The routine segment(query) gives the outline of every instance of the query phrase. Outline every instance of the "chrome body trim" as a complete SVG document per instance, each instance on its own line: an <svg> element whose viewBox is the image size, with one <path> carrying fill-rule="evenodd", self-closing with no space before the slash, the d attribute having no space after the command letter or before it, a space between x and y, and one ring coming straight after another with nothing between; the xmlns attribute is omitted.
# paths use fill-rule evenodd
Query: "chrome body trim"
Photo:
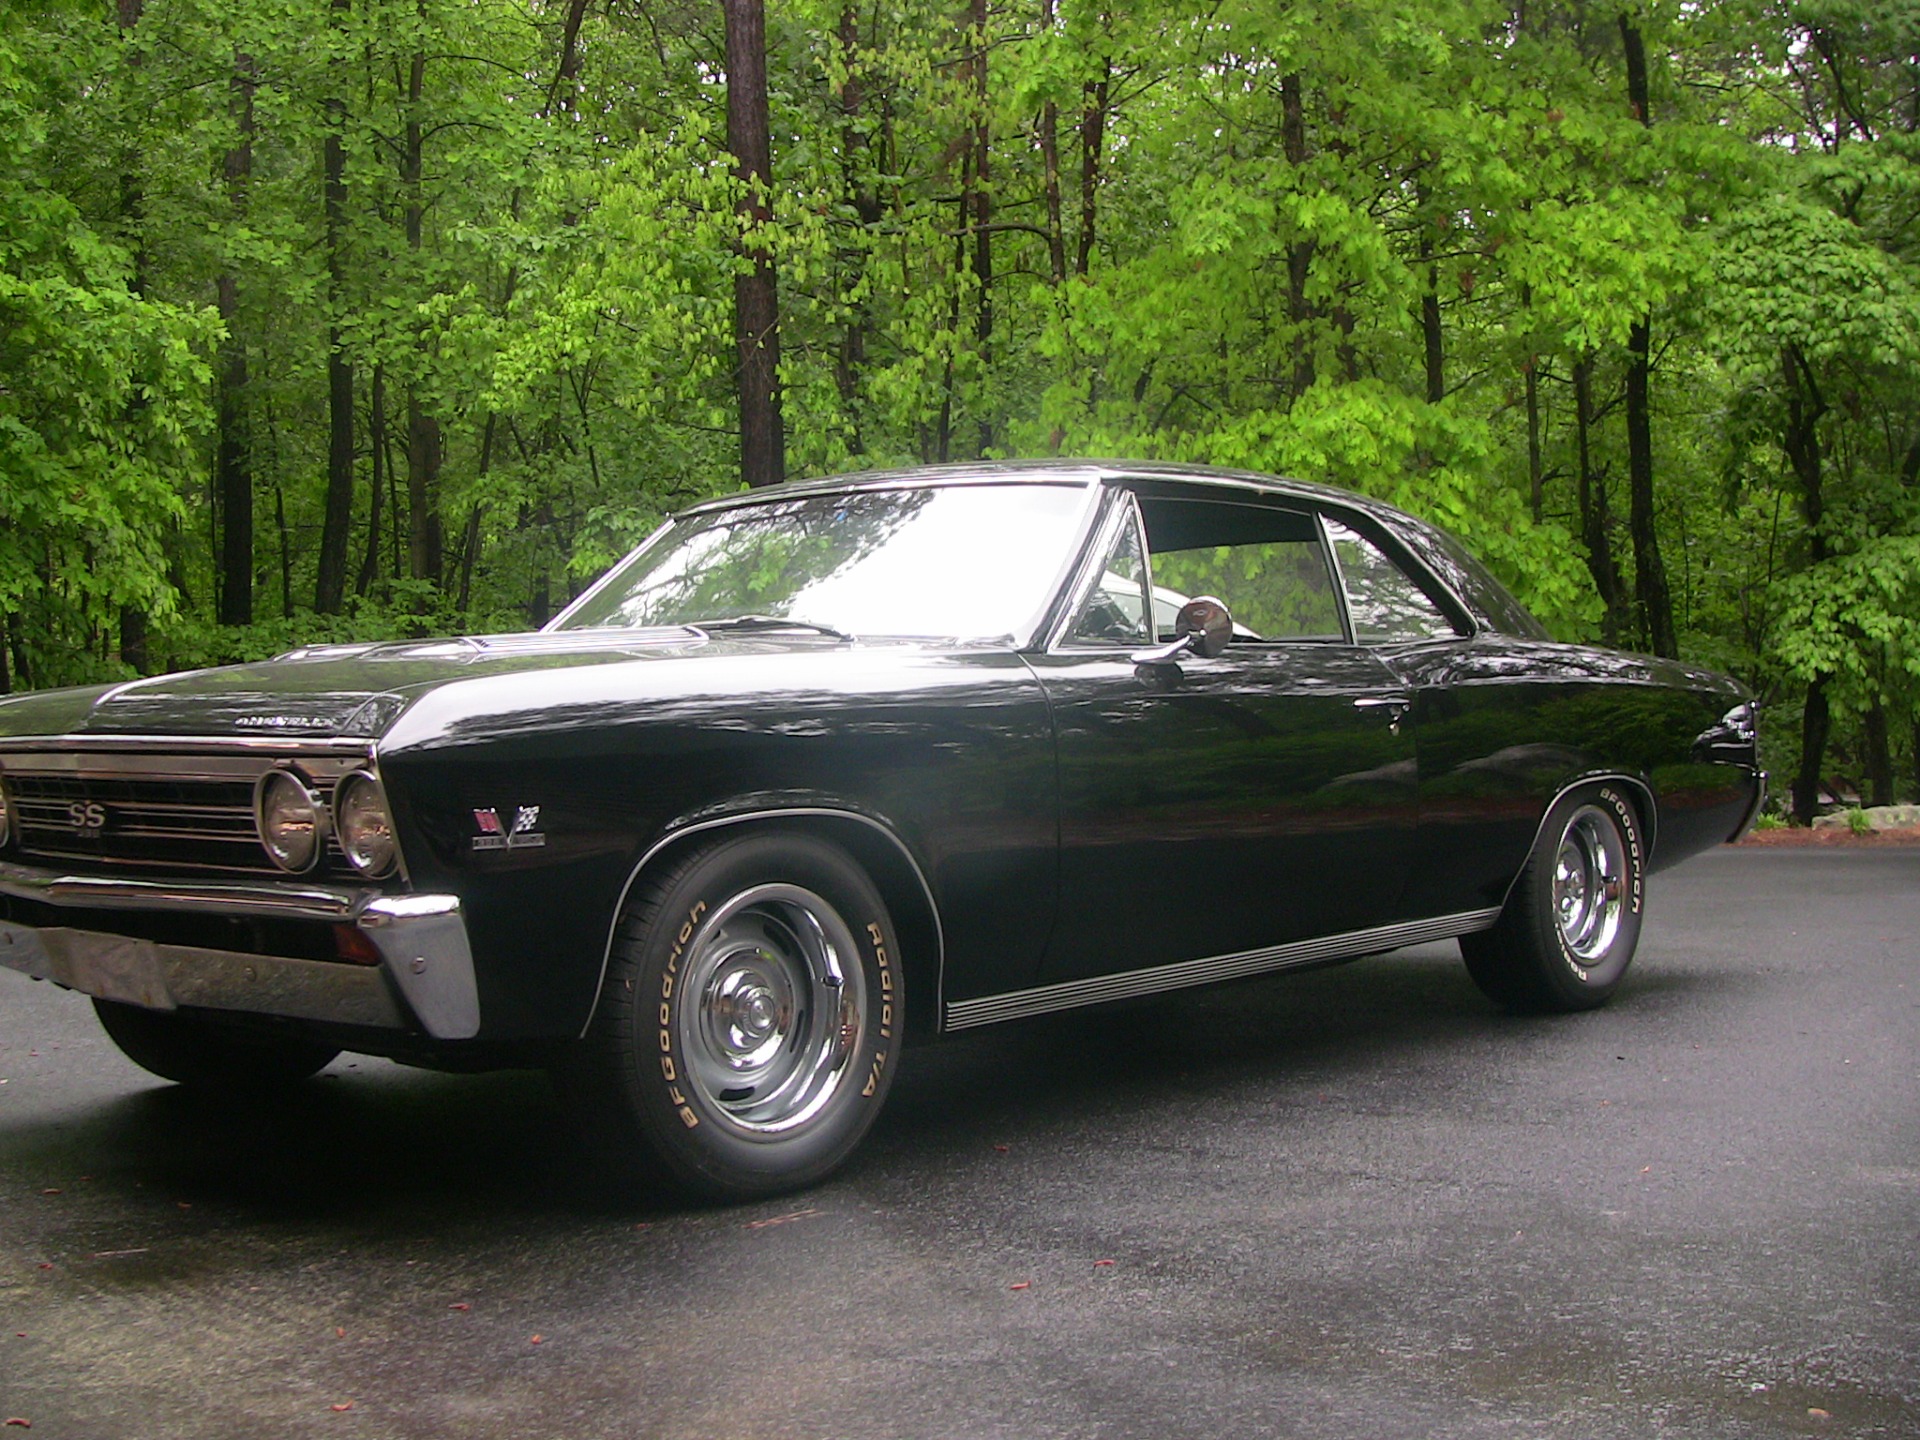
<svg viewBox="0 0 1920 1440"><path fill-rule="evenodd" d="M901 838L877 819L856 811L822 806L756 810L687 824L657 839L642 855L623 886L609 922L608 936L589 1011L579 1033L583 1039L591 1028L611 958L611 949L633 887L646 868L664 851L687 837L735 825L790 818L825 818L856 821L879 833L897 850L918 883L932 919L936 943L934 1014L940 1016L944 989L945 951L944 930L934 893L921 866Z"/></svg>
<svg viewBox="0 0 1920 1440"><path fill-rule="evenodd" d="M92 994L164 1010L183 1004L405 1029L408 1022L391 997L396 991L428 1036L445 1040L473 1039L481 1027L475 966L459 899L451 895L381 895L374 889L258 883L155 882L58 874L0 862L0 894L63 907L233 915L357 925L382 957L378 967L167 945L106 932L0 922L0 964ZM372 1019L365 981L342 976L367 976L388 999L390 1019Z"/></svg>
<svg viewBox="0 0 1920 1440"><path fill-rule="evenodd" d="M374 741L367 739L266 737L246 736L158 736L117 734L85 735L72 734L60 736L0 736L0 764L9 753L33 752L87 754L120 753L125 761L143 760L150 755L171 758L188 755L246 754L270 759L333 756L367 759L374 754Z"/></svg>
<svg viewBox="0 0 1920 1440"><path fill-rule="evenodd" d="M469 940L458 897L446 895L412 895L376 898L362 907L356 922L382 955L382 967L428 1034L438 1040L471 1039L479 1033L481 1017L476 977Z"/></svg>
<svg viewBox="0 0 1920 1440"><path fill-rule="evenodd" d="M1500 915L1498 907L1303 940L1224 956L1202 958L1117 974L1097 976L949 1004L945 1009L943 1029L950 1031L1222 981L1362 956L1413 944L1450 938L1490 928Z"/></svg>
<svg viewBox="0 0 1920 1440"><path fill-rule="evenodd" d="M344 963L332 963L163 944L142 939L62 927L33 928L0 921L0 965L99 998L165 1011L191 1006L389 1029L405 1029L407 1022L378 968Z"/></svg>
<svg viewBox="0 0 1920 1440"><path fill-rule="evenodd" d="M0 894L57 905L109 909L192 911L273 918L342 921L350 920L379 893L376 889L313 884L239 880L229 881L143 880L109 876L71 875L0 861Z"/></svg>

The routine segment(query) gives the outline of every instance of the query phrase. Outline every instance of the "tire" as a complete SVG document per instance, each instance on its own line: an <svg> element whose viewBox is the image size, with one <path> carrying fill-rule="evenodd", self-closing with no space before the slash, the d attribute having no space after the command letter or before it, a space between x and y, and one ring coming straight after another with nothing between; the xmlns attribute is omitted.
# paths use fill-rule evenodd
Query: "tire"
<svg viewBox="0 0 1920 1440"><path fill-rule="evenodd" d="M200 1015L150 1010L139 1006L96 998L92 1003L107 1035L130 1061L153 1074L188 1086L211 1088L275 1088L298 1083L322 1069L340 1053L337 1048L293 1035L283 1038L256 1034Z"/></svg>
<svg viewBox="0 0 1920 1440"><path fill-rule="evenodd" d="M626 1178L659 1182L701 1199L743 1201L811 1185L839 1168L873 1124L893 1080L904 1016L896 935L880 895L858 865L836 846L792 830L761 830L702 847L651 881L621 917L591 1031L555 1071L563 1093L579 1108L590 1139Z"/></svg>
<svg viewBox="0 0 1920 1440"><path fill-rule="evenodd" d="M1637 811L1618 787L1602 784L1573 790L1554 805L1493 929L1460 938L1460 948L1473 981L1494 1002L1520 1013L1574 1012L1599 1007L1616 991L1633 958L1642 921L1646 853Z"/></svg>

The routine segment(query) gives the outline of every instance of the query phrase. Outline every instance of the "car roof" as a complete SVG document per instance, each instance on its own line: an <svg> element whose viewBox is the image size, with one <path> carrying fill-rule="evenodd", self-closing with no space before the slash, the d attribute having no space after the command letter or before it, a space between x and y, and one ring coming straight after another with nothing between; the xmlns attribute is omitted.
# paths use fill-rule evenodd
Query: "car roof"
<svg viewBox="0 0 1920 1440"><path fill-rule="evenodd" d="M984 484L1062 484L1086 486L1120 480L1163 481L1330 503L1375 515L1399 517L1402 511L1351 491L1254 472L1176 462L1099 459L1050 459L987 461L855 472L787 482L701 501L677 513L689 515L783 499L912 486L942 486Z"/></svg>

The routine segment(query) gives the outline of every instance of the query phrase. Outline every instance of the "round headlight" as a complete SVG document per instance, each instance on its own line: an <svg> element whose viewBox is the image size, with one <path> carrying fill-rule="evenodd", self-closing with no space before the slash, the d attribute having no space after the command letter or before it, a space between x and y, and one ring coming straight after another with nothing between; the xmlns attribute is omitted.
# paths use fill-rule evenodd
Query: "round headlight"
<svg viewBox="0 0 1920 1440"><path fill-rule="evenodd" d="M335 832L343 852L356 869L370 878L383 876L393 869L398 854L390 814L380 786L373 776L363 771L356 771L343 779L336 789L334 797Z"/></svg>
<svg viewBox="0 0 1920 1440"><path fill-rule="evenodd" d="M319 801L296 774L287 770L273 770L262 776L255 790L255 818L260 841L274 862L284 870L298 874L312 868L318 858L325 835L325 815Z"/></svg>

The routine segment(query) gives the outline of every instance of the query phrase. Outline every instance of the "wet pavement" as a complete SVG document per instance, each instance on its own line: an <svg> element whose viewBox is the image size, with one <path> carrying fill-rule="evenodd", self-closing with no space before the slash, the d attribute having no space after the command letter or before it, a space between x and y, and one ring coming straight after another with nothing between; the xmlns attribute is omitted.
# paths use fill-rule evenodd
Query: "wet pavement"
<svg viewBox="0 0 1920 1440"><path fill-rule="evenodd" d="M0 972L0 1415L43 1437L877 1437L1371 1437L1920 1436L1920 850L1796 851L1724 850L1654 879L1640 962L1613 1006L1590 1016L1526 1021L1497 1015L1473 990L1450 944L1138 1006L982 1032L910 1055L885 1117L848 1172L811 1193L746 1208L695 1210L613 1198L596 1188L541 1076L441 1077L347 1056L287 1103L203 1102L143 1075L111 1050L83 999Z"/></svg>

